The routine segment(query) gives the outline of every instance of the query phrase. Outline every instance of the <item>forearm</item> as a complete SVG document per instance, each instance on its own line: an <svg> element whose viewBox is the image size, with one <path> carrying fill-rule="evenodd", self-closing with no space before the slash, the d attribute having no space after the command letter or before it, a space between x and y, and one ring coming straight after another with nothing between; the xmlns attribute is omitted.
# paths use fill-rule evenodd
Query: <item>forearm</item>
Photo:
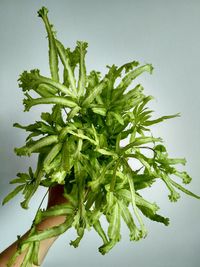
<svg viewBox="0 0 200 267"><path fill-rule="evenodd" d="M57 186L49 189L49 197L48 202L47 209L55 205L60 205L58 204L66 203L67 201L63 196L63 192L64 190L62 186L59 185ZM64 216L53 216L44 220L40 223L37 226L37 230L42 231L51 227L60 225L61 224L65 221L66 217ZM49 249L58 237L52 237L54 238L47 239L40 242L39 253L38 257L40 265L42 263ZM10 258L15 252L17 248L17 241L10 246L0 254L0 267L6 267L8 262ZM19 267L23 261L24 257L25 257L26 251L25 251L17 257L15 264L12 266L17 267ZM23 235L22 239L25 239L28 235L30 230Z"/></svg>
<svg viewBox="0 0 200 267"><path fill-rule="evenodd" d="M37 228L40 232L41 229L41 231L51 227L56 226L64 222L65 221L65 217L63 216L57 216L55 217L51 217L43 221L39 224L38 223ZM15 242L0 254L0 267L5 267L8 265L6 265L11 256L14 254L17 248L17 241L15 241ZM38 254L39 262L41 264L45 257L49 249L57 238L58 237L52 237L54 238L47 239L40 242L39 255ZM19 267L23 261L26 251L23 252L23 253L18 256L14 265L12 266L16 267ZM22 239L24 239L27 237L30 230L23 235Z"/></svg>

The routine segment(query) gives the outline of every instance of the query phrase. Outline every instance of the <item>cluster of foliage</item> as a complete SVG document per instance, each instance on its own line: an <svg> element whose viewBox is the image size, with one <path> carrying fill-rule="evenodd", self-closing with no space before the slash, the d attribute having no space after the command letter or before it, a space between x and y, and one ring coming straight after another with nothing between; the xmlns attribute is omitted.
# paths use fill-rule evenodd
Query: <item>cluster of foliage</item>
<svg viewBox="0 0 200 267"><path fill-rule="evenodd" d="M200 198L175 181L172 176L178 176L185 185L192 181L187 172L178 170L174 165L181 164L185 165L186 160L182 158L170 158L161 138L154 137L150 130L150 126L180 115L178 114L152 119L152 111L146 106L153 96L144 96L142 84L136 84L131 90L129 86L138 76L145 72L152 73L153 68L151 64L140 65L136 60L119 67L115 65L108 66L108 71L103 78L99 71L86 72L85 59L88 44L79 40L73 51L65 47L56 37L53 27L49 22L47 14L47 8L43 7L38 11L38 16L42 18L48 35L49 47L49 59L51 78L42 76L38 69L23 72L19 78L19 86L23 91L25 96L24 103L25 111L29 111L33 106L41 104L53 104L52 112L41 112L41 120L24 127L16 122L14 126L30 132L23 147L15 148L17 156L31 156L32 152L38 154L37 168L34 172L30 166L28 173L18 173L16 179L12 180L10 184L20 184L4 199L3 204L7 202L19 192L23 193L24 199L20 206L27 209L30 201L39 186L51 187L60 184L64 186L64 195L69 201L65 204L57 205L46 210L39 208L34 220L28 237L23 241L19 239L17 251L10 260L8 266L12 266L17 256L25 250L27 251L22 267L33 264L38 265L38 251L40 241L66 232L71 226L77 230L78 237L69 244L77 247L85 232L93 227L102 239L103 243L99 249L100 253L105 254L121 239L120 229L121 219L125 222L130 231L130 240L137 241L146 237L147 231L142 218L142 214L152 220L168 225L170 220L157 213L159 208L156 203L152 203L142 197L141 193L142 189L150 188L157 179L161 179L166 185L169 190L169 199L173 202L177 201L180 195L176 189L194 197ZM66 221L61 225L37 232L36 225L45 218L58 215L66 215ZM108 223L107 233L103 228L100 220L104 215ZM59 72L59 58L63 66L63 82L60 81ZM131 165L129 159L133 158L139 164L139 168ZM38 94L39 98L34 98L29 94L31 90ZM127 140L127 145L121 146L123 140ZM76 76L74 71L78 66L78 71ZM147 155L146 151L150 151L151 156Z"/></svg>

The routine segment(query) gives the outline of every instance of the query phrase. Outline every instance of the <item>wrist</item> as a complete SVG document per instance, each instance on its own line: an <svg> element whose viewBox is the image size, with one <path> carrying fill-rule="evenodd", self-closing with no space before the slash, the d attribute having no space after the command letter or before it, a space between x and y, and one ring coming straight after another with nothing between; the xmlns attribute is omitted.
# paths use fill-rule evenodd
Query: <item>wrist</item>
<svg viewBox="0 0 200 267"><path fill-rule="evenodd" d="M66 216L61 215L59 216L52 216L44 219L43 221L38 224L37 224L36 228L38 231L42 231L47 229L50 228L57 226L58 226L63 223L64 223L65 219L66 221Z"/></svg>

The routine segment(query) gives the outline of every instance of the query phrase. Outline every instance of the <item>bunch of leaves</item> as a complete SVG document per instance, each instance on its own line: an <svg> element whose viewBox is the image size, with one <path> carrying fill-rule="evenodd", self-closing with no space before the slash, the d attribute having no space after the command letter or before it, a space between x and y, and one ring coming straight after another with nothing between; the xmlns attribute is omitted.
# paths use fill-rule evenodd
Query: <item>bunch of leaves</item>
<svg viewBox="0 0 200 267"><path fill-rule="evenodd" d="M156 203L152 203L142 197L141 193L143 189L150 188L157 179L161 179L169 190L169 201L176 202L180 196L178 190L199 199L200 197L191 192L174 180L174 176L179 177L185 185L192 181L187 172L178 170L175 166L180 164L185 165L186 161L184 158L170 158L161 138L153 136L150 130L150 126L180 115L178 114L152 119L152 111L146 106L153 97L144 95L142 84L136 84L131 88L132 82L140 75L145 72L152 73L153 69L151 64L140 65L138 61L132 61L119 67L115 65L108 66L108 72L103 76L97 71L93 70L88 74L86 70L85 59L88 43L79 40L74 50L65 47L57 38L54 30L48 19L48 8L42 7L38 12L38 16L42 18L48 35L49 47L49 61L51 78L41 75L38 69L23 72L19 78L19 86L23 91L25 95L24 103L25 111L29 111L34 105L47 104L53 105L52 112L41 112L41 120L27 126L23 126L16 122L14 126L25 130L30 133L27 137L25 145L19 148L15 148L15 153L19 156L31 156L33 152L38 154L38 163L35 171L30 167L28 173L18 173L16 178L10 182L20 184L3 200L4 204L18 193L22 191L24 198L20 205L27 210L30 201L39 186L50 187L60 184L64 186L64 195L69 201L65 204L55 206L47 210L39 208L34 220L28 237L23 241L19 239L17 251L10 260L8 266L12 266L17 256L24 251L28 250L21 266L38 265L38 251L40 241L64 233L71 227L75 227L78 237L69 244L77 247L85 232L93 227L102 239L103 243L99 250L103 254L107 253L121 239L120 228L122 219L130 230L130 241L137 241L147 236L147 230L143 221L142 215L168 226L170 220L157 213L159 208ZM61 225L38 232L35 226L49 216L56 216L65 215L67 220ZM101 222L102 216L109 222L107 231L102 227ZM59 59L63 66L63 77L61 82L59 75ZM29 94L33 91L38 94L39 98L34 98ZM139 163L135 166L130 163L131 158ZM127 145L121 146L126 141ZM78 68L78 72L74 71Z"/></svg>

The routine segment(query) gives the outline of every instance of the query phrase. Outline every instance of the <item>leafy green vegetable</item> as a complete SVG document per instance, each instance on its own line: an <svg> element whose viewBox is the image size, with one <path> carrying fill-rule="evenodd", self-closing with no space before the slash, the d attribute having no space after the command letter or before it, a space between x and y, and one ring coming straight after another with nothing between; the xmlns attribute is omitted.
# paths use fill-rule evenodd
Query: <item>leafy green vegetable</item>
<svg viewBox="0 0 200 267"><path fill-rule="evenodd" d="M130 231L130 241L137 241L147 236L147 230L143 221L143 215L152 220L168 225L170 220L156 213L159 208L156 203L151 203L142 197L142 189L150 188L157 179L161 179L169 190L169 201L176 202L180 197L179 191L199 199L200 197L190 191L173 180L173 176L180 178L185 185L191 183L191 178L187 172L177 169L176 165L180 164L185 165L187 161L183 158L170 158L161 138L153 136L150 126L178 116L178 114L152 118L153 111L146 106L154 97L144 95L144 89L141 84L136 84L134 88L130 88L131 83L140 75L146 72L152 74L153 68L151 64L142 65L137 61L131 61L119 67L115 65L107 66L108 71L103 77L99 71L93 70L87 74L85 60L88 44L83 41L77 41L75 49L66 48L57 38L53 26L49 21L47 7L42 7L38 12L38 16L42 18L46 29L49 43L49 62L51 78L41 75L38 69L23 72L19 77L19 86L26 96L23 102L26 112L37 105L44 104L52 105L52 112L41 112L41 120L26 126L16 123L13 126L29 132L24 146L15 149L15 153L19 156L30 156L34 153L38 154L37 168L34 172L30 166L27 173L18 173L16 178L12 180L10 184L20 184L4 198L3 205L21 191L24 199L21 203L22 208L28 209L31 198L40 186L50 187L61 183L64 187L64 197L69 200L68 204L57 205L47 210L38 209L29 236L22 241L19 237L18 244L18 249L9 262L8 266L13 266L16 258L19 254L26 250L26 255L21 266L37 265L39 244L41 240L62 234L73 226L77 232L77 238L69 243L77 248L86 231L93 227L103 241L103 245L99 249L100 253L104 254L109 252L121 238L120 229L122 218ZM67 216L65 222L59 226L50 228L37 233L36 225L46 218L59 215ZM106 232L101 225L101 219L104 215L109 224ZM63 82L60 81L59 72L59 63L63 64ZM129 162L131 158L135 160L140 164L139 168ZM32 98L31 90L38 94L38 98ZM120 141L126 141L126 145L122 146ZM78 68L78 72L74 71Z"/></svg>

